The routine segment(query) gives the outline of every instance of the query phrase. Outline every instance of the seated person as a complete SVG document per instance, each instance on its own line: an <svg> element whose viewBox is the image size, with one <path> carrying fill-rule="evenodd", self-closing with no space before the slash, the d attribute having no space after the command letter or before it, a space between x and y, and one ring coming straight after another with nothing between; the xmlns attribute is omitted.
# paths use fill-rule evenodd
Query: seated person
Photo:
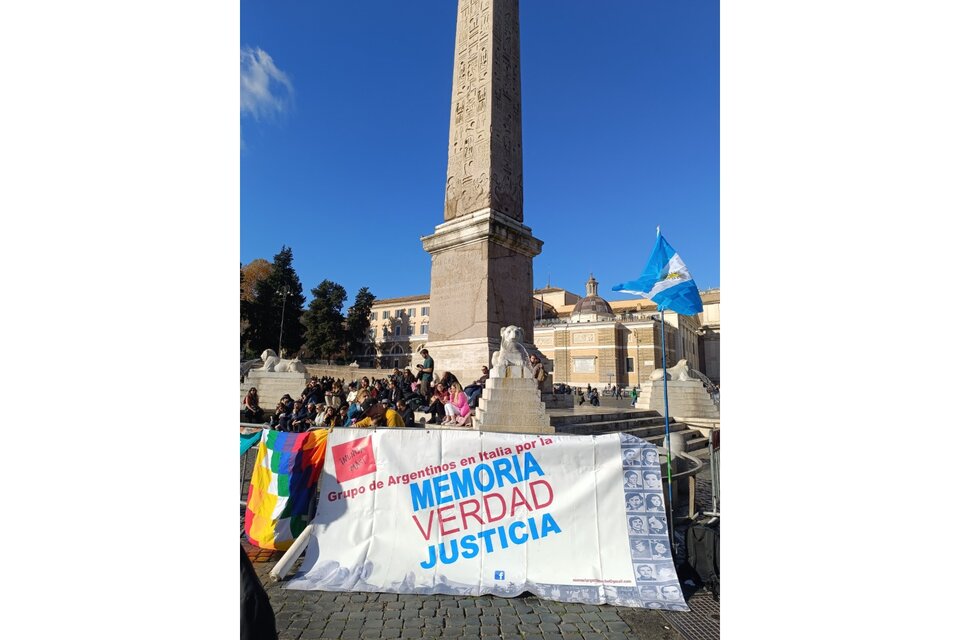
<svg viewBox="0 0 960 640"><path fill-rule="evenodd" d="M438 383L433 390L433 394L426 409L431 415L430 424L439 424L441 420L440 416L445 415L445 411L444 406L449 400L448 392L444 384Z"/></svg>
<svg viewBox="0 0 960 640"><path fill-rule="evenodd" d="M346 396L346 403L352 403L355 401L358 391L356 382L351 382L348 386L349 391Z"/></svg>
<svg viewBox="0 0 960 640"><path fill-rule="evenodd" d="M317 386L317 380L316 375L310 379L305 387L301 392L299 398L303 399L307 399L315 390Z"/></svg>
<svg viewBox="0 0 960 640"><path fill-rule="evenodd" d="M537 380L539 387L546 379L546 373L543 365L538 356L534 354L529 354L529 363L533 371L534 378Z"/></svg>
<svg viewBox="0 0 960 640"><path fill-rule="evenodd" d="M462 390L467 394L469 405L472 409L477 407L478 400L482 392L486 382L489 377L489 368L486 366L482 366L481 370L482 376Z"/></svg>
<svg viewBox="0 0 960 640"><path fill-rule="evenodd" d="M258 393L256 387L252 387L243 399L242 421L254 423L263 423L264 411L260 406Z"/></svg>
<svg viewBox="0 0 960 640"><path fill-rule="evenodd" d="M403 397L401 389L394 380L389 380L387 387L387 394L386 396L392 406L396 407L398 403Z"/></svg>
<svg viewBox="0 0 960 640"><path fill-rule="evenodd" d="M291 428L290 430L294 432L301 432L306 431L309 426L307 423L309 416L309 409L298 399L294 404L294 409L289 423Z"/></svg>
<svg viewBox="0 0 960 640"><path fill-rule="evenodd" d="M327 406L324 410L317 422L318 426L329 427L337 426L336 423L340 415L338 410L331 406Z"/></svg>
<svg viewBox="0 0 960 640"><path fill-rule="evenodd" d="M332 390L329 397L328 406L332 406L335 408L339 408L345 402L345 398L342 387L339 382L333 384Z"/></svg>
<svg viewBox="0 0 960 640"><path fill-rule="evenodd" d="M408 368L403 371L401 385L400 385L404 392L410 390L415 392L420 387L416 377L409 368Z"/></svg>
<svg viewBox="0 0 960 640"><path fill-rule="evenodd" d="M282 431L286 431L289 420L289 413L284 402L281 401L277 404L274 412L270 417L268 425L272 428Z"/></svg>
<svg viewBox="0 0 960 640"><path fill-rule="evenodd" d="M287 413L292 413L294 405L294 401L289 394L284 394L281 398L280 403L283 404Z"/></svg>
<svg viewBox="0 0 960 640"><path fill-rule="evenodd" d="M348 409L347 420L345 424L347 426L351 425L352 423L363 411L362 407L369 400L368 395L368 391L364 389L358 392L353 403L351 403Z"/></svg>
<svg viewBox="0 0 960 640"><path fill-rule="evenodd" d="M456 425L464 426L469 419L471 414L467 396L462 389L458 381L451 384L448 400L444 406L446 417L442 424L447 425Z"/></svg>
<svg viewBox="0 0 960 640"><path fill-rule="evenodd" d="M316 405L322 404L325 400L323 388L319 382L313 383L313 385L309 393L307 394L306 399L307 402L313 401Z"/></svg>
<svg viewBox="0 0 960 640"><path fill-rule="evenodd" d="M361 417L353 426L358 427L384 426L391 427L404 427L403 420L397 412L389 407L386 401L374 403Z"/></svg>
<svg viewBox="0 0 960 640"><path fill-rule="evenodd" d="M419 425L415 420L414 411L413 407L409 406L404 399L400 399L397 403L397 411L400 415L405 427L415 427Z"/></svg>

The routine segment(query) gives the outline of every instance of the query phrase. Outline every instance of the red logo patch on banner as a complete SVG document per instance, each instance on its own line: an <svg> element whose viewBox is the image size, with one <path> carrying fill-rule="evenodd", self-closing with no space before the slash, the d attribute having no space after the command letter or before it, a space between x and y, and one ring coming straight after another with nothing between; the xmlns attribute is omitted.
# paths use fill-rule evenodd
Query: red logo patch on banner
<svg viewBox="0 0 960 640"><path fill-rule="evenodd" d="M362 438L334 446L332 450L335 464L337 481L341 483L356 478L375 472L377 468L370 435Z"/></svg>

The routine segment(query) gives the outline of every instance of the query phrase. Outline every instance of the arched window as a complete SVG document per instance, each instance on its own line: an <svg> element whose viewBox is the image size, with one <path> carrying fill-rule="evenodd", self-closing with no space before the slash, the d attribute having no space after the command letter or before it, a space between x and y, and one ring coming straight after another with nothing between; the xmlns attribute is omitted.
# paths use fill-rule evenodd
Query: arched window
<svg viewBox="0 0 960 640"><path fill-rule="evenodd" d="M395 345L390 352L392 363L393 368L400 368L401 364L401 360L404 355L404 348L400 345Z"/></svg>

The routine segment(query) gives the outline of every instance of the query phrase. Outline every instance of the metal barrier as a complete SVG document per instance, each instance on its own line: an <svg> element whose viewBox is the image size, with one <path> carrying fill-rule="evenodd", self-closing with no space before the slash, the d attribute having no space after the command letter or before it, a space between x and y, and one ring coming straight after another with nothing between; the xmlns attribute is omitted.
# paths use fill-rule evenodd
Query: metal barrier
<svg viewBox="0 0 960 640"><path fill-rule="evenodd" d="M709 440L709 454L711 469L711 504L712 510L703 514L710 516L719 517L720 492L719 481L719 456L720 434L719 429L714 429L710 431Z"/></svg>
<svg viewBox="0 0 960 640"><path fill-rule="evenodd" d="M703 464L699 459L684 452L678 452L672 455L673 460L682 460L688 468L676 472L671 474L675 485L682 478L687 478L688 486L688 509L687 517L692 520L696 518L697 513L695 504L696 486L696 476L702 470ZM665 475L662 480L664 487L664 496L667 497L669 492L665 489L667 480ZM658 446L657 449L662 456L666 456L666 448ZM675 513L674 505L672 503L669 508Z"/></svg>
<svg viewBox="0 0 960 640"><path fill-rule="evenodd" d="M240 503L241 507L245 507L247 503L246 498L248 494L250 477L256 457L257 451L257 447L253 446L241 456L240 489ZM262 430L267 425L240 422L240 431L241 434ZM249 462L250 472L247 471L248 465L248 459L252 454L253 460Z"/></svg>

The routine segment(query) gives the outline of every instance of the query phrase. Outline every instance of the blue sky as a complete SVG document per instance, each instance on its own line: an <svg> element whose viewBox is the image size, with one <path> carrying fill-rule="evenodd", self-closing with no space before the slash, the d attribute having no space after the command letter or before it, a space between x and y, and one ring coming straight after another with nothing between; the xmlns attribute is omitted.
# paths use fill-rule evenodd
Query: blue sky
<svg viewBox="0 0 960 640"><path fill-rule="evenodd" d="M456 0L313 2L241 0L241 263L274 256L284 244L290 247L309 303L309 290L327 278L344 285L351 301L358 288L367 285L378 298L429 293L430 259L419 240L442 221L456 14ZM612 285L638 277L654 244L656 225L683 258L701 290L719 285L719 3L688 0L520 0L524 188L524 222L545 245L534 263L534 286L556 285L582 295L590 272L600 281L600 294L611 301L633 297L611 292Z"/></svg>

